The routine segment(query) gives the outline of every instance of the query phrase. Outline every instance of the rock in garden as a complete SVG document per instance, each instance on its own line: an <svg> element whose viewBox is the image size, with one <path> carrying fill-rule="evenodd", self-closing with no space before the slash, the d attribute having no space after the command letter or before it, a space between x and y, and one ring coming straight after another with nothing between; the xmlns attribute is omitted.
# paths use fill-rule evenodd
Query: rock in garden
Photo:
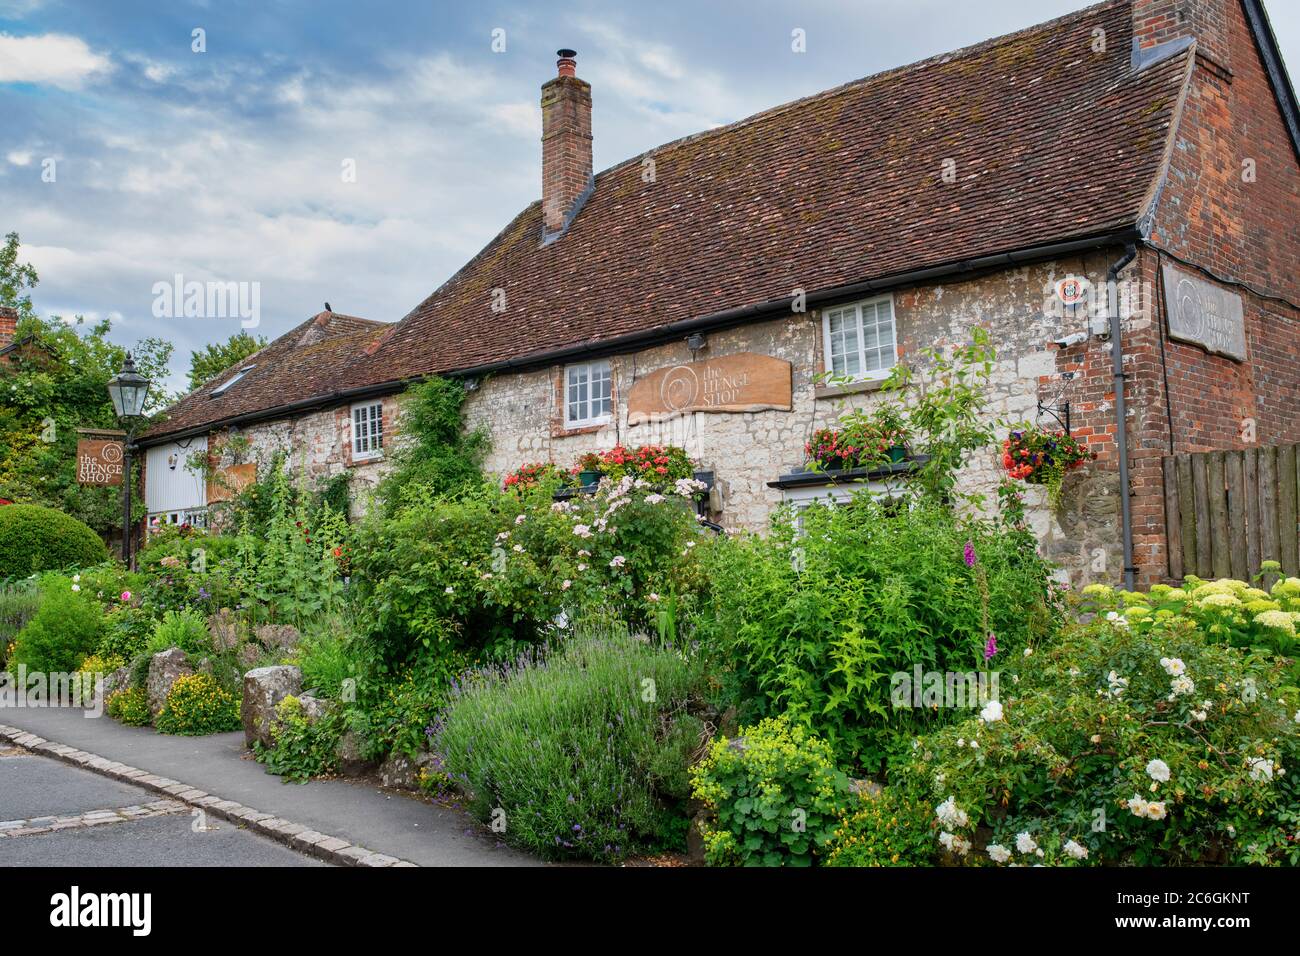
<svg viewBox="0 0 1300 956"><path fill-rule="evenodd" d="M401 752L393 752L380 766L379 772L382 784L387 787L411 791L419 791L419 774L421 769L432 764L435 755L422 750L414 759Z"/></svg>
<svg viewBox="0 0 1300 956"><path fill-rule="evenodd" d="M353 776L364 774L374 767L374 762L365 758L363 751L363 737L354 730L347 730L342 735L337 743L335 753L339 772L344 775Z"/></svg>
<svg viewBox="0 0 1300 956"><path fill-rule="evenodd" d="M255 631L255 637L258 642L269 651L291 651L296 647L300 639L300 632L291 625L283 625L267 624L258 627Z"/></svg>
<svg viewBox="0 0 1300 956"><path fill-rule="evenodd" d="M146 684L150 711L155 717L161 711L166 700L167 695L176 679L183 675L193 674L193 669L188 663L185 653L177 647L152 655Z"/></svg>
<svg viewBox="0 0 1300 956"><path fill-rule="evenodd" d="M244 675L241 714L247 745L251 747L256 740L267 746L272 746L271 727L277 705L287 696L300 694L302 687L302 672L296 667L285 665L277 665L250 670Z"/></svg>
<svg viewBox="0 0 1300 956"><path fill-rule="evenodd" d="M298 696L301 712L308 722L314 722L325 716L328 706L327 702L310 695L304 694Z"/></svg>

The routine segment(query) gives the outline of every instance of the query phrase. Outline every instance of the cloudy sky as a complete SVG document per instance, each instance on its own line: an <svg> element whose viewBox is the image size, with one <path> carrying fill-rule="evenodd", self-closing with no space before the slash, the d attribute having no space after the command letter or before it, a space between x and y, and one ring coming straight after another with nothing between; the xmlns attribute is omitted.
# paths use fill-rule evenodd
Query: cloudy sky
<svg viewBox="0 0 1300 956"><path fill-rule="evenodd" d="M42 281L33 299L43 313L113 318L115 340L128 344L148 334L169 337L177 346L172 387L180 386L191 349L239 331L240 318L155 318L154 283L185 280L259 283L261 332L271 338L323 308L384 320L399 320L540 193L539 86L553 75L557 47L578 49L578 74L592 83L595 166L599 170L665 142L856 78L995 36L1086 6L1086 0L660 0L656 2L475 2L111 0L0 0L0 233L16 230ZM1300 2L1270 0L1271 18L1289 63L1300 64ZM806 31L806 53L791 52L791 33ZM195 52L194 30L202 29L205 52Z"/></svg>

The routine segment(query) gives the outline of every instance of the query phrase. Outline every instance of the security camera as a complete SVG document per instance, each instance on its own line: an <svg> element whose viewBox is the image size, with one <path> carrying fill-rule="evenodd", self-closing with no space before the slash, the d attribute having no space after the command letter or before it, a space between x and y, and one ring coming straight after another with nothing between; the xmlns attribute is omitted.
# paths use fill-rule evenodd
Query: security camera
<svg viewBox="0 0 1300 956"><path fill-rule="evenodd" d="M1084 332L1078 332L1053 340L1053 343L1062 348L1067 348L1085 342L1088 337L1088 333Z"/></svg>

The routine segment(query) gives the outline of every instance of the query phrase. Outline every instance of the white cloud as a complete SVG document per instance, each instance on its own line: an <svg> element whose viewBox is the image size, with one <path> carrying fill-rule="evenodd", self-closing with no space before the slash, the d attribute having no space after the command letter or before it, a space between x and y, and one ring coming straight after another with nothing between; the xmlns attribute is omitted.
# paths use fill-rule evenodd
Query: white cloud
<svg viewBox="0 0 1300 956"><path fill-rule="evenodd" d="M88 79L112 71L113 65L107 57L94 51L80 38L61 34L49 34L21 37L0 33L0 82L21 82L49 85L68 90L80 89Z"/></svg>
<svg viewBox="0 0 1300 956"><path fill-rule="evenodd" d="M6 158L11 164L22 167L29 165L32 160L32 153L22 150L13 150L8 153Z"/></svg>
<svg viewBox="0 0 1300 956"><path fill-rule="evenodd" d="M490 123L498 124L507 131L516 135L532 138L541 138L541 115L539 105L534 102L517 102L497 104L489 109Z"/></svg>

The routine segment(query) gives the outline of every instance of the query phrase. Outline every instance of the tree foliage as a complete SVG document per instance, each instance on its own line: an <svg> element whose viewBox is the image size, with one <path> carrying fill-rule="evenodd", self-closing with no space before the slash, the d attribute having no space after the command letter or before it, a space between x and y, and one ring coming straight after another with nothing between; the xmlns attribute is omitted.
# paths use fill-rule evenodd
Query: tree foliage
<svg viewBox="0 0 1300 956"><path fill-rule="evenodd" d="M189 390L194 391L227 369L265 347L268 343L264 336L255 337L243 330L233 335L224 343L210 343L200 350L191 352L189 376Z"/></svg>
<svg viewBox="0 0 1300 956"><path fill-rule="evenodd" d="M119 427L107 390L107 381L121 369L127 349L108 340L111 325L107 320L91 323L79 316L69 322L57 316L40 317L32 306L30 292L38 280L35 270L19 260L19 236L10 232L0 253L0 304L20 310L16 342L31 337L29 344L0 361L0 498L59 509L83 521L101 534L120 526L120 488L81 487L76 482L76 428L113 429ZM159 337L141 339L130 349L138 369L154 383L145 410L152 415L172 399L162 388L173 346Z"/></svg>

